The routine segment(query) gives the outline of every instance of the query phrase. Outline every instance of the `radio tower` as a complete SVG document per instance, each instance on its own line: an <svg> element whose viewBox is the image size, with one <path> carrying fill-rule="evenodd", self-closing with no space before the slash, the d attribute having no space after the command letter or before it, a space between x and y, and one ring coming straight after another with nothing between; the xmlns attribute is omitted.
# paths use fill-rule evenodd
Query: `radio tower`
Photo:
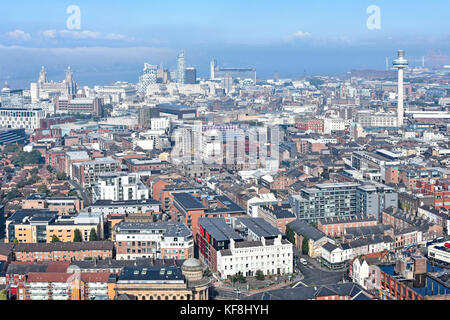
<svg viewBox="0 0 450 320"><path fill-rule="evenodd" d="M397 112L398 118L398 126L401 127L403 126L404 118L404 93L403 74L403 70L408 67L408 62L404 57L404 51L399 49L398 53L398 57L397 59L393 61L393 64L394 68L398 69L398 108Z"/></svg>

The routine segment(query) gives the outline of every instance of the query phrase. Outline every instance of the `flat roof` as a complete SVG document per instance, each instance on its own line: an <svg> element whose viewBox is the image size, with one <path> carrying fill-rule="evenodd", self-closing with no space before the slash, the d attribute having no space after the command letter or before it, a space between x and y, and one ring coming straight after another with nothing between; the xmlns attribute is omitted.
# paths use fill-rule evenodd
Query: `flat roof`
<svg viewBox="0 0 450 320"><path fill-rule="evenodd" d="M92 203L91 207L115 206L126 206L147 205L161 205L159 204L161 203L156 200L152 199L146 199L142 200L125 200L121 201L105 200L97 200L93 205Z"/></svg>
<svg viewBox="0 0 450 320"><path fill-rule="evenodd" d="M196 198L196 197L189 193L174 193L174 200L179 204L186 210L203 210L207 208Z"/></svg>
<svg viewBox="0 0 450 320"><path fill-rule="evenodd" d="M166 237L186 237L192 234L191 230L186 226L183 223L169 222L124 222L118 226L117 234L121 234L121 231L142 230L161 230Z"/></svg>
<svg viewBox="0 0 450 320"><path fill-rule="evenodd" d="M282 233L268 222L262 218L248 218L245 217L241 218L237 218L238 221L254 233L259 237L269 238L272 237L277 237L278 235L282 235Z"/></svg>
<svg viewBox="0 0 450 320"><path fill-rule="evenodd" d="M226 223L224 218L199 218L198 221L199 225L207 232L217 241L228 241L233 238L235 241L243 241L244 239L239 235L230 227Z"/></svg>
<svg viewBox="0 0 450 320"><path fill-rule="evenodd" d="M117 282L118 283L165 283L169 282L174 283L184 283L185 279L182 273L181 268L177 267L156 267L152 266L148 267L130 267L126 266L123 270Z"/></svg>

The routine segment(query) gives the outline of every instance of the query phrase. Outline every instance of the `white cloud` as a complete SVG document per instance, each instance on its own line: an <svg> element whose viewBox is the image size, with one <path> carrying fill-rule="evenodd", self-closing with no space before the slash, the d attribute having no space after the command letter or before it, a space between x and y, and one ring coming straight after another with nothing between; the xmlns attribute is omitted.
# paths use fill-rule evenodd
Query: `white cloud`
<svg viewBox="0 0 450 320"><path fill-rule="evenodd" d="M12 32L8 32L7 35L6 33L7 37L17 40L27 41L31 39L31 35L30 34L25 32L21 30L16 30Z"/></svg>
<svg viewBox="0 0 450 320"><path fill-rule="evenodd" d="M106 36L106 39L111 40L124 40L127 38L123 35L121 34L117 34L111 33Z"/></svg>
<svg viewBox="0 0 450 320"><path fill-rule="evenodd" d="M96 32L88 30L79 31L73 30L56 30L52 29L54 30L45 30L40 32L39 34L46 38L53 39L59 38L78 39L96 39L100 38L101 34L100 32Z"/></svg>
<svg viewBox="0 0 450 320"><path fill-rule="evenodd" d="M44 30L46 31L41 31L40 34L46 38L52 38L52 39L56 37L58 32L56 31L58 30Z"/></svg>
<svg viewBox="0 0 450 320"><path fill-rule="evenodd" d="M306 32L299 30L301 31L298 31L291 36L294 38L298 38L302 39L311 38L312 36L312 34L308 32Z"/></svg>
<svg viewBox="0 0 450 320"><path fill-rule="evenodd" d="M93 39L97 39L100 37L101 33L88 30L80 31L67 30L63 30L58 32L61 37L67 38L84 39L89 39L89 38Z"/></svg>

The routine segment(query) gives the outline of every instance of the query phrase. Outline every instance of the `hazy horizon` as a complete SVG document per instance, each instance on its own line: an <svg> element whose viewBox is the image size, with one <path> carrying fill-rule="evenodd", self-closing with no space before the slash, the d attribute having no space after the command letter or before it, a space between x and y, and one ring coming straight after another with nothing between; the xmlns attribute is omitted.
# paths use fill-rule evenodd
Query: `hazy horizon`
<svg viewBox="0 0 450 320"><path fill-rule="evenodd" d="M213 2L200 0L189 2L179 0L165 1L142 1L131 0L126 3L119 1L58 1L46 0L38 2L29 0L3 3L0 24L0 82L7 80L12 88L27 88L30 81L37 81L41 66L45 65L50 80L62 81L67 66L71 65L78 85L108 84L118 80L136 83L145 62L175 69L178 51L185 49L187 65L197 67L198 77L209 77L209 60L216 59L220 66L255 67L259 78L271 78L276 71L280 77L300 78L304 75L338 75L357 69L385 70L385 58L395 59L397 49L404 49L411 66L421 65L423 55L427 66L450 64L450 22L447 16L450 9L448 1L433 1L424 8L419 1L377 1L379 24L378 28L369 28L368 23L373 23L372 1L339 1L323 0L320 4L301 1L217 1ZM74 3L80 12L73 11Z"/></svg>

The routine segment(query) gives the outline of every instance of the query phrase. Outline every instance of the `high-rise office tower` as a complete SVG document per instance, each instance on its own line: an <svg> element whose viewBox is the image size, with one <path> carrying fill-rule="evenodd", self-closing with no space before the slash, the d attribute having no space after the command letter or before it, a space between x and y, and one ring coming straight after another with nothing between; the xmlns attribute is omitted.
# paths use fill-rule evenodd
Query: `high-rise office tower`
<svg viewBox="0 0 450 320"><path fill-rule="evenodd" d="M225 93L228 94L232 89L233 83L233 79L232 77L227 75L227 76L224 77L222 81L222 85L225 90Z"/></svg>
<svg viewBox="0 0 450 320"><path fill-rule="evenodd" d="M157 70L157 83L161 83L165 84L169 82L170 80L170 74L168 69L166 68L162 68L162 67Z"/></svg>
<svg viewBox="0 0 450 320"><path fill-rule="evenodd" d="M404 51L399 49L398 53L398 57L397 59L393 61L393 66L398 69L398 108L397 112L398 120L398 125L399 127L403 126L404 120L404 93L403 74L403 70L408 67L408 62L404 57Z"/></svg>
<svg viewBox="0 0 450 320"><path fill-rule="evenodd" d="M217 62L216 60L212 60L210 63L210 78L211 80L215 80L215 71L217 66Z"/></svg>
<svg viewBox="0 0 450 320"><path fill-rule="evenodd" d="M185 71L185 84L196 84L197 82L197 74L196 69L192 67L187 67Z"/></svg>
<svg viewBox="0 0 450 320"><path fill-rule="evenodd" d="M180 52L178 56L177 63L178 68L177 71L177 82L181 84L185 84L185 75L186 65L185 52L184 50Z"/></svg>

